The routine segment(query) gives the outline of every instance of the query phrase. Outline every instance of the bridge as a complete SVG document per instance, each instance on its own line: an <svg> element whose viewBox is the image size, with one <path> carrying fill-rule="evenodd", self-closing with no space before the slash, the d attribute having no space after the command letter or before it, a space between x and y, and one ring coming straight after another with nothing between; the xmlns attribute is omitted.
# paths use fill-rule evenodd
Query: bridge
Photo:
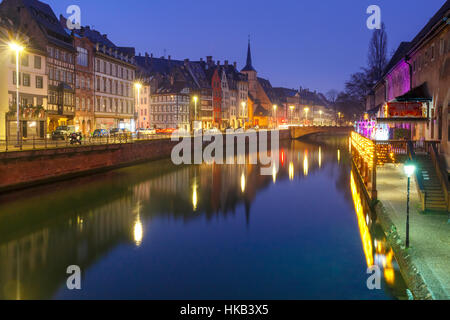
<svg viewBox="0 0 450 320"><path fill-rule="evenodd" d="M299 139L299 138L313 134L323 133L338 134L343 134L350 133L354 128L351 126L296 126L294 127L290 127L290 137L293 139Z"/></svg>

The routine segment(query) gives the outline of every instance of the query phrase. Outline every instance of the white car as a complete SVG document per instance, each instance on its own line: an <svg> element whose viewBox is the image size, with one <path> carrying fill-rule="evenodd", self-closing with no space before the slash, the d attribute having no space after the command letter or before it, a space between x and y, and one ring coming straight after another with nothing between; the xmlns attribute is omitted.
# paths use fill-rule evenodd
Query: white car
<svg viewBox="0 0 450 320"><path fill-rule="evenodd" d="M139 129L138 129L136 133L140 135L152 135L156 134L156 130L154 129L145 128L141 128Z"/></svg>

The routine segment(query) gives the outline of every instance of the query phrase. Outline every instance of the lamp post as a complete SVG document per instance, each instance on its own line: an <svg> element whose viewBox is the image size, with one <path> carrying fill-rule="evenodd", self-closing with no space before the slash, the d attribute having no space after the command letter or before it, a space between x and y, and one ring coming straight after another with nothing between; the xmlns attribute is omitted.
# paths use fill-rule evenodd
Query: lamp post
<svg viewBox="0 0 450 320"><path fill-rule="evenodd" d="M338 112L338 121L337 125L340 125L341 112Z"/></svg>
<svg viewBox="0 0 450 320"><path fill-rule="evenodd" d="M195 121L197 121L197 108L198 96L194 96L193 98L195 106L195 111L194 109L195 114L194 115Z"/></svg>
<svg viewBox="0 0 450 320"><path fill-rule="evenodd" d="M295 106L291 105L292 106L289 106L291 113L291 124L295 123L294 122L294 114Z"/></svg>
<svg viewBox="0 0 450 320"><path fill-rule="evenodd" d="M142 87L142 86L138 81L136 84L135 82L135 87L137 91L137 108L136 112L138 115L138 127L139 125L139 121L140 123L139 119L140 99L140 90Z"/></svg>
<svg viewBox="0 0 450 320"><path fill-rule="evenodd" d="M416 168L414 164L410 161L407 161L404 165L404 171L407 176L407 209L406 230L406 248L409 248L409 212L410 192L410 179L411 177L414 173Z"/></svg>
<svg viewBox="0 0 450 320"><path fill-rule="evenodd" d="M278 124L277 122L278 122L277 116L276 112L277 114L277 110L278 106L277 105L273 105L273 114L274 122L273 120L274 124L274 129L276 128Z"/></svg>
<svg viewBox="0 0 450 320"><path fill-rule="evenodd" d="M242 116L244 120L243 121L243 126L245 130L245 125L247 116L246 109L246 102L244 101L241 102L242 110Z"/></svg>
<svg viewBox="0 0 450 320"><path fill-rule="evenodd" d="M307 107L304 108L305 116L305 124L306 124L308 120L308 116L309 108Z"/></svg>
<svg viewBox="0 0 450 320"><path fill-rule="evenodd" d="M20 101L19 90L19 83L20 79L19 72L19 64L20 52L24 50L24 47L16 43L10 43L9 45L10 49L14 51L16 55L16 99L17 119L17 146L21 145L20 144L20 116L19 114L20 110L19 105Z"/></svg>

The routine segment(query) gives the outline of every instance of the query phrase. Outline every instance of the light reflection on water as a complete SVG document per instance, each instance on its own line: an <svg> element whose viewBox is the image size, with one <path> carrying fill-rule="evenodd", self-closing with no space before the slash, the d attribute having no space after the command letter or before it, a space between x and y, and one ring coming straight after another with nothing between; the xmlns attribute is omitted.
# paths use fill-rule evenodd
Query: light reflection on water
<svg viewBox="0 0 450 320"><path fill-rule="evenodd" d="M66 298L234 299L307 299L311 298L348 299L387 299L404 296L404 286L392 253L375 222L371 220L351 173L349 156L346 150L347 139L319 137L309 142L283 142L280 151L280 168L272 167L272 176L261 176L258 166L209 164L175 167L168 161L160 161L10 194L0 198L0 299ZM65 290L66 267L75 264L83 270L83 290L78 292ZM369 291L366 286L366 267L374 264L382 266L384 277L382 290Z"/></svg>

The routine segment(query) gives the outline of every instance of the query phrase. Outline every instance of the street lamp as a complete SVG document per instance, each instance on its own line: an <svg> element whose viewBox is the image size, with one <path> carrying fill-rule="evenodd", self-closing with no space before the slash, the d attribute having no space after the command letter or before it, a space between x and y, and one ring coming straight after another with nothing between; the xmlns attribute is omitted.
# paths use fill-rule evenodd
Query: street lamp
<svg viewBox="0 0 450 320"><path fill-rule="evenodd" d="M293 115L295 108L296 107L292 105L290 106L289 107L291 111L291 124L295 123L294 122L294 115Z"/></svg>
<svg viewBox="0 0 450 320"><path fill-rule="evenodd" d="M242 110L242 117L244 118L243 125L245 129L246 118L247 118L246 106L246 102L244 101L241 102Z"/></svg>
<svg viewBox="0 0 450 320"><path fill-rule="evenodd" d="M140 89L142 88L142 84L138 82L137 81L134 85L137 91L137 101L136 112L138 115L138 127L139 125L139 121L140 119L139 120L140 103Z"/></svg>
<svg viewBox="0 0 450 320"><path fill-rule="evenodd" d="M17 43L13 42L9 44L10 49L15 52L16 56L16 99L17 119L17 146L21 145L20 144L20 120L19 111L20 113L19 106L20 101L19 92L19 82L20 78L19 73L19 60L20 54L24 49L24 47Z"/></svg>
<svg viewBox="0 0 450 320"><path fill-rule="evenodd" d="M404 171L407 177L407 209L406 230L406 248L409 248L409 211L410 191L410 179L413 174L414 174L416 167L413 162L409 161L406 161L404 165Z"/></svg>
<svg viewBox="0 0 450 320"><path fill-rule="evenodd" d="M277 105L273 105L273 112L274 122L273 120L274 124L274 128L276 128L278 126L277 111L278 106Z"/></svg>
<svg viewBox="0 0 450 320"><path fill-rule="evenodd" d="M307 123L308 119L308 116L309 108L307 107L304 108L305 114L305 120Z"/></svg>
<svg viewBox="0 0 450 320"><path fill-rule="evenodd" d="M194 96L193 98L195 105L195 121L197 121L197 108L198 96Z"/></svg>

